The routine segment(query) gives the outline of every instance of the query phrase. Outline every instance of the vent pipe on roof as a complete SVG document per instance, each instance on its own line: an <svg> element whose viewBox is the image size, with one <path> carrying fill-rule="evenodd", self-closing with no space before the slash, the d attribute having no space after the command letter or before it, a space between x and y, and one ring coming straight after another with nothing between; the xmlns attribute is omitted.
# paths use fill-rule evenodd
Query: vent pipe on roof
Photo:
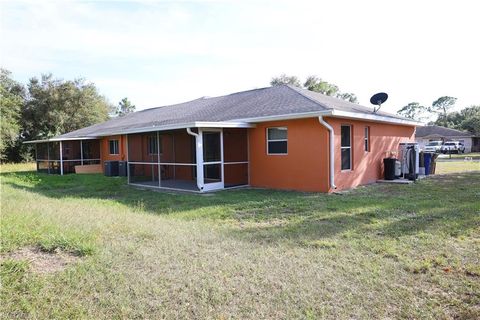
<svg viewBox="0 0 480 320"><path fill-rule="evenodd" d="M337 188L334 181L334 177L335 173L334 168L334 132L333 127L326 122L324 121L323 116L319 116L318 118L320 123L321 124L326 128L329 130L329 176L330 188L335 189Z"/></svg>

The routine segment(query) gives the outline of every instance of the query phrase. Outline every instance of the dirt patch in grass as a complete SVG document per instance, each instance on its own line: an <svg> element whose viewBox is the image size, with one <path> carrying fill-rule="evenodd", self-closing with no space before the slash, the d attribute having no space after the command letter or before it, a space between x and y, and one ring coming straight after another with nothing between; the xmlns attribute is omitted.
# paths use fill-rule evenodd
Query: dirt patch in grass
<svg viewBox="0 0 480 320"><path fill-rule="evenodd" d="M34 273L41 274L48 274L58 272L64 270L66 267L79 261L81 258L70 253L59 250L55 250L54 252L46 252L36 247L26 247L4 254L0 255L0 264L7 260L24 261L28 262L29 270Z"/></svg>

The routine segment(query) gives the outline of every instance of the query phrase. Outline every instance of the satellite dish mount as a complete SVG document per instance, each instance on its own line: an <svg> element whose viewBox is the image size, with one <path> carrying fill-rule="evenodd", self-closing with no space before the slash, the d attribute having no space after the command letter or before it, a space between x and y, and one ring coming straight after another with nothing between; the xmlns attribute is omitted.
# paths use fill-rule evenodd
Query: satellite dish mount
<svg viewBox="0 0 480 320"><path fill-rule="evenodd" d="M374 107L374 111L373 112L375 113L380 109L382 104L388 99L388 94L383 92L380 92L375 94L371 97L370 102L372 104L377 106L379 107Z"/></svg>

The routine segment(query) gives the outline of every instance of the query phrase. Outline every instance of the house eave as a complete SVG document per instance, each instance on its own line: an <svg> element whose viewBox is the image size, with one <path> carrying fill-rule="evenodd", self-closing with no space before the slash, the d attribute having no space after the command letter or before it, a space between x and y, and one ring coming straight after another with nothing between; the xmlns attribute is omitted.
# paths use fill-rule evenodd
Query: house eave
<svg viewBox="0 0 480 320"><path fill-rule="evenodd" d="M255 127L255 124L243 122L235 121L209 122L207 121L198 121L194 122L169 125L144 127L125 130L114 131L102 134L97 134L94 136L72 137L68 137L64 138L59 137L41 140L35 140L23 142L27 144L64 141L75 140L85 140L98 139L103 137L119 135L129 134L171 130L191 128L251 128Z"/></svg>
<svg viewBox="0 0 480 320"><path fill-rule="evenodd" d="M363 113L357 114L358 113L336 110L332 110L331 116L334 117L352 119L359 120L357 119L368 121L388 123L400 125L415 126L424 126L424 123L412 120L405 119L395 118L373 114L367 114Z"/></svg>
<svg viewBox="0 0 480 320"><path fill-rule="evenodd" d="M92 140L100 138L91 136L93 137L88 136L90 137L79 137L61 138L53 138L41 140L34 140L22 142L25 144L33 144L38 143L55 142L63 141L82 140Z"/></svg>
<svg viewBox="0 0 480 320"><path fill-rule="evenodd" d="M373 114L359 113L343 111L333 109L331 110L288 114L249 118L238 119L235 121L239 121L253 123L257 123L273 121L289 120L318 117L321 116L339 118L343 118L350 119L367 121L388 123L401 125L414 126L424 126L423 123L411 120L395 118Z"/></svg>
<svg viewBox="0 0 480 320"><path fill-rule="evenodd" d="M159 131L163 131L180 129L193 128L252 128L256 126L250 123L237 121L226 121L216 122L198 121L195 122L158 126L152 126L132 129L126 130L121 130L117 132L113 132L106 134L98 135L101 136L107 136L127 134L142 133L146 132Z"/></svg>

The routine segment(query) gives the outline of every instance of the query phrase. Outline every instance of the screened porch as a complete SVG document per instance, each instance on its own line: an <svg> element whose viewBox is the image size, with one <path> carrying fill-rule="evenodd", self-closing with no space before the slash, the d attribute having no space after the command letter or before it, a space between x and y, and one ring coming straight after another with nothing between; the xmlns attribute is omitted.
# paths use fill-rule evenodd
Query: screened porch
<svg viewBox="0 0 480 320"><path fill-rule="evenodd" d="M200 192L248 185L248 141L247 130L243 128L213 129L200 128L196 129L183 129L132 134L127 134L128 184L159 188Z"/></svg>
<svg viewBox="0 0 480 320"><path fill-rule="evenodd" d="M96 139L89 139L87 140L75 140L53 141L43 142L35 144L35 150L37 170L39 172L54 174L76 173L75 166L94 165L100 165L100 142Z"/></svg>

